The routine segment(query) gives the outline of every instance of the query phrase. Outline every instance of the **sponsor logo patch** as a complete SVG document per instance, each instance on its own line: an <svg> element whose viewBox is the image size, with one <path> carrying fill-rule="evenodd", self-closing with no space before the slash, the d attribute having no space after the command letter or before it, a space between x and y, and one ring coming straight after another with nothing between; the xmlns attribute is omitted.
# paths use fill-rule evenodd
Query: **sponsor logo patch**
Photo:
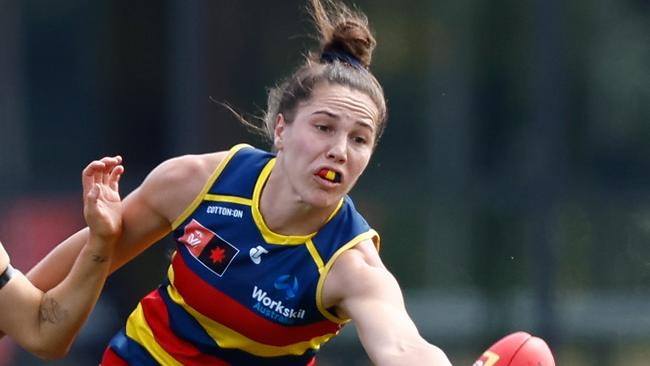
<svg viewBox="0 0 650 366"><path fill-rule="evenodd" d="M285 300L288 300L294 298L298 292L299 286L297 277L286 274L278 277L274 283L275 290L276 289L284 292L284 296Z"/></svg>
<svg viewBox="0 0 650 366"><path fill-rule="evenodd" d="M263 247L258 245L257 247L253 248L251 248L249 252L249 256L253 263L257 265L261 263L262 258L262 254L265 254L269 252Z"/></svg>
<svg viewBox="0 0 650 366"><path fill-rule="evenodd" d="M282 275L275 280L274 285L275 291L268 292L258 286L254 286L251 296L255 302L252 308L266 317L283 324L294 324L300 319L304 319L306 314L306 310L289 306L284 301L289 300L295 297L299 289L299 285L297 277L290 275ZM284 300L277 299L278 295L283 296Z"/></svg>
<svg viewBox="0 0 650 366"><path fill-rule="evenodd" d="M206 208L206 212L209 214L213 214L232 217L240 219L242 218L244 213L243 210L239 209L230 208L217 205L211 205Z"/></svg>
<svg viewBox="0 0 650 366"><path fill-rule="evenodd" d="M184 235L177 240L184 243L192 255L211 271L221 277L225 272L235 257L240 252L237 248L223 239L215 233L202 225L197 221L193 219L184 229Z"/></svg>

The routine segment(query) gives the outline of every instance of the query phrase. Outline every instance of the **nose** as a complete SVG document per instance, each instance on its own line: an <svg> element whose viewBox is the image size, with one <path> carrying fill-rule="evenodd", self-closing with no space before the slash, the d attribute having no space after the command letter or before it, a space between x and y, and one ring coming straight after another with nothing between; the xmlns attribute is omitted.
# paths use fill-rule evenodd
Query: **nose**
<svg viewBox="0 0 650 366"><path fill-rule="evenodd" d="M327 158L334 161L338 163L344 163L347 159L347 138L343 136L339 137L333 139L331 144L327 152Z"/></svg>

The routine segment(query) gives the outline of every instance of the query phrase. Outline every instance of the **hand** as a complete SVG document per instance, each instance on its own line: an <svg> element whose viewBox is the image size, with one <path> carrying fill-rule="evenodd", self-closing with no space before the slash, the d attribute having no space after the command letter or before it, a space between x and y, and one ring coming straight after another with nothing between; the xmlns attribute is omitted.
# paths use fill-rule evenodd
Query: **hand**
<svg viewBox="0 0 650 366"><path fill-rule="evenodd" d="M124 167L121 164L123 159L119 156L107 157L92 162L83 170L82 177L82 181L84 201L84 216L92 234L108 240L117 238L121 234L122 226L122 210L121 199L119 193L119 180L124 171Z"/></svg>

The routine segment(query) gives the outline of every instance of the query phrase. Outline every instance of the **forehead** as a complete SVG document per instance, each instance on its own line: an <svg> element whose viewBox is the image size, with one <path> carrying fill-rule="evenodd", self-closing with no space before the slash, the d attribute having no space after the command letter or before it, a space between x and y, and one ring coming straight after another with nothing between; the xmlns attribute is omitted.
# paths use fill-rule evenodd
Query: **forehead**
<svg viewBox="0 0 650 366"><path fill-rule="evenodd" d="M304 112L309 113L319 109L324 109L341 116L357 120L362 120L366 122L372 122L373 126L377 124L379 114L377 106L368 95L360 91L345 86L334 84L324 83L314 88L310 99L303 103L300 109Z"/></svg>

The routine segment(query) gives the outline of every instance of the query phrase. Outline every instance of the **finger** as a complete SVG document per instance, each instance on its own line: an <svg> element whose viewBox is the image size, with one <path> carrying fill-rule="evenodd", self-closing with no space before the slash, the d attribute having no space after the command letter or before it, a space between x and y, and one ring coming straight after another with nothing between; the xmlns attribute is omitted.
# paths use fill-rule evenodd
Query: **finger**
<svg viewBox="0 0 650 366"><path fill-rule="evenodd" d="M106 164L104 162L95 160L91 162L85 167L83 171L82 170L83 175L94 175L95 171L104 169Z"/></svg>
<svg viewBox="0 0 650 366"><path fill-rule="evenodd" d="M96 183L100 184L103 182L103 178L105 166L101 169L99 169L95 170L94 179L94 183Z"/></svg>
<svg viewBox="0 0 650 366"><path fill-rule="evenodd" d="M124 167L121 165L117 165L111 172L109 180L109 188L114 191L119 193L119 181L121 177L124 172Z"/></svg>
<svg viewBox="0 0 650 366"><path fill-rule="evenodd" d="M105 157L101 159L99 159L107 165L112 167L121 164L122 160L122 157L118 155L111 157Z"/></svg>
<svg viewBox="0 0 650 366"><path fill-rule="evenodd" d="M88 192L91 187L95 182L96 171L103 169L105 165L102 161L93 161L86 166L82 173L82 185L84 192Z"/></svg>
<svg viewBox="0 0 650 366"><path fill-rule="evenodd" d="M110 185L112 180L112 173L115 168L116 167L121 164L122 160L122 156L117 155L113 157L106 158L106 166L104 170L104 174L102 178L102 183L106 185Z"/></svg>
<svg viewBox="0 0 650 366"><path fill-rule="evenodd" d="M107 185L108 183L111 171L112 170L114 166L112 165L107 165L102 171L102 173L101 178L102 178L101 182L103 185Z"/></svg>

